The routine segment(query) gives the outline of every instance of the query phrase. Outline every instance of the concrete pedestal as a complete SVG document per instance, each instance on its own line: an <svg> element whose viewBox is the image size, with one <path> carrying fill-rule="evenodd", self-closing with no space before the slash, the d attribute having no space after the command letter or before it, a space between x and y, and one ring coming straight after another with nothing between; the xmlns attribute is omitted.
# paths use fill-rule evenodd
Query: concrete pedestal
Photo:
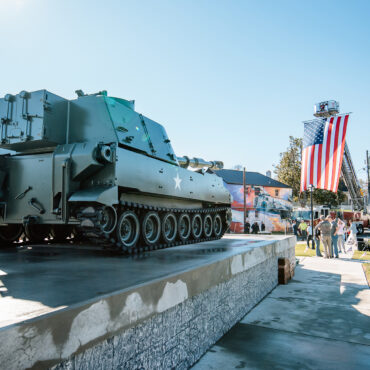
<svg viewBox="0 0 370 370"><path fill-rule="evenodd" d="M294 264L295 237L274 236L252 237L238 235L225 237L221 240L151 252L139 257L113 256L93 249L68 246L37 246L15 250L0 251L0 365L5 369L38 368L68 369L171 368L187 368L196 362L201 355L277 285L278 257L287 257Z"/></svg>

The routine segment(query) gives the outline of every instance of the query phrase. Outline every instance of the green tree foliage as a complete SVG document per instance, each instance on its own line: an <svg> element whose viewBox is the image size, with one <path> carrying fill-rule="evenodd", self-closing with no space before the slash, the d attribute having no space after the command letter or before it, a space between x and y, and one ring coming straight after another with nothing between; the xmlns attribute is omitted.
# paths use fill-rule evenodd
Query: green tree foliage
<svg viewBox="0 0 370 370"><path fill-rule="evenodd" d="M293 191L293 198L296 202L299 198L300 188L301 164L302 138L296 138L290 135L289 140L289 146L286 151L280 154L280 160L278 165L276 165L274 171L277 176L277 180L291 187Z"/></svg>
<svg viewBox="0 0 370 370"><path fill-rule="evenodd" d="M302 146L303 141L302 138L296 138L290 135L289 140L289 146L285 152L280 153L280 161L275 167L274 173L277 175L277 180L291 187L293 192L293 201L299 201L303 204L305 204L309 198L309 193L308 191L300 193L301 162ZM327 204L335 207L342 203L345 199L345 194L340 190L336 193L327 190L315 189L313 195L314 202L317 204Z"/></svg>
<svg viewBox="0 0 370 370"><path fill-rule="evenodd" d="M336 193L326 190L319 189L315 189L313 195L314 202L318 204L327 204L335 207L339 205L344 202L345 198L345 194L341 191L339 189L337 193ZM310 193L306 192L306 196L308 197Z"/></svg>

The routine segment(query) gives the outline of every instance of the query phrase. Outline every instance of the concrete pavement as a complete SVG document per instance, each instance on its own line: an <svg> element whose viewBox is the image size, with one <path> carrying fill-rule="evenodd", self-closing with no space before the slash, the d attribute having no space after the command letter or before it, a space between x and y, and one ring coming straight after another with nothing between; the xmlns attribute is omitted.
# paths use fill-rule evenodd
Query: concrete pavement
<svg viewBox="0 0 370 370"><path fill-rule="evenodd" d="M239 236L226 237L220 240L165 249L130 258L96 250L88 246L36 245L0 251L0 369L47 369L55 365L54 369L152 369L185 368L195 363L209 347L225 333L277 285L278 257L284 257L294 264L296 238L292 236Z"/></svg>
<svg viewBox="0 0 370 370"><path fill-rule="evenodd" d="M300 261L294 279L287 285L280 285L274 290L209 350L193 368L197 370L206 369L232 369L236 368L257 369L360 369L369 368L370 350L370 293L361 264L345 258L326 260L328 259L303 257Z"/></svg>
<svg viewBox="0 0 370 370"><path fill-rule="evenodd" d="M86 245L81 246L64 244L22 246L17 248L0 249L0 328L49 313L102 296L109 295L115 292L126 290L207 265L244 253L280 240L284 240L286 236L249 236L227 235L220 240L182 246L145 253L138 256L121 256ZM248 263L255 261L249 257Z"/></svg>

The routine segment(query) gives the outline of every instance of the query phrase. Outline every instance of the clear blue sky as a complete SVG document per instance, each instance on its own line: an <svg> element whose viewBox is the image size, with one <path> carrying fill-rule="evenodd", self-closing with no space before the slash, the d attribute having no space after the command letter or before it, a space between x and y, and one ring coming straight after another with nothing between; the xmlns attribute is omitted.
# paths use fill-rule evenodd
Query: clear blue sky
<svg viewBox="0 0 370 370"><path fill-rule="evenodd" d="M342 112L352 112L347 139L356 169L364 167L365 151L370 148L369 106L370 100L370 1L278 1L154 0L150 1L44 0L0 0L0 33L1 37L0 66L0 95L44 88L68 98L73 98L76 88L92 93L106 88L109 95L136 100L136 110L165 125L177 155L188 155L224 161L227 168L237 164L245 165L248 170L264 172L278 162L280 152L288 146L288 135L303 136L303 120L312 118L313 104L321 100L335 99L340 102ZM366 172L359 171L358 175L363 178Z"/></svg>

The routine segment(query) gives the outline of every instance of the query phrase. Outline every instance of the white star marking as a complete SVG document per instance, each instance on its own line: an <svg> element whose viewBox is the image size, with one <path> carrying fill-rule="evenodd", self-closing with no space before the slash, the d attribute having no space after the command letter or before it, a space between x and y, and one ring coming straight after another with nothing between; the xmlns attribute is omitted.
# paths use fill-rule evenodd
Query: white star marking
<svg viewBox="0 0 370 370"><path fill-rule="evenodd" d="M173 178L175 182L175 189L177 189L181 190L181 185L180 185L182 181L182 178L181 180L178 174L177 175L175 178Z"/></svg>

